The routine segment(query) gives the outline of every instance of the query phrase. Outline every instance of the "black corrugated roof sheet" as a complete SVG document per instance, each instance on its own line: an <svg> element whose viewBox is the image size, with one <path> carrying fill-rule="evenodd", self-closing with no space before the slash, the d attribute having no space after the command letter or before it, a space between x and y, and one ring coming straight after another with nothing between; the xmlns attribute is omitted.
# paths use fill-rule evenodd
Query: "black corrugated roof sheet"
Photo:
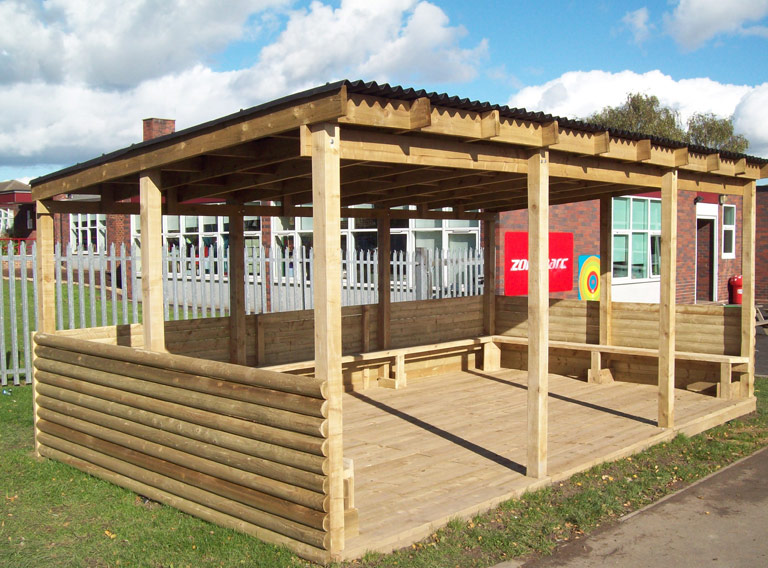
<svg viewBox="0 0 768 568"><path fill-rule="evenodd" d="M482 112L497 110L502 117L541 123L558 121L559 126L585 132L609 132L614 136L631 140L649 139L656 145L672 148L688 147L693 152L708 154L719 153L723 158L734 159L746 158L753 163L768 164L768 159L688 144L683 142L646 134L616 129L564 117L554 116L546 113L529 111L523 108L517 108L462 98L444 93L430 92L423 90L359 80L340 80L271 101L167 135L133 145L35 179L30 182L33 187L50 180L132 154L149 147L217 128L283 106L289 106L302 100L337 91L345 84L348 92L407 101L425 97L429 99L433 105L460 110Z"/></svg>

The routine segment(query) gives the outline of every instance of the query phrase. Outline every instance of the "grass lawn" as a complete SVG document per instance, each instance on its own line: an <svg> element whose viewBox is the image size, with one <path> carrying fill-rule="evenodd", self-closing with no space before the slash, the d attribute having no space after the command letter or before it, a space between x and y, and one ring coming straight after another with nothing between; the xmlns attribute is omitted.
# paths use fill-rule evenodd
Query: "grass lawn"
<svg viewBox="0 0 768 568"><path fill-rule="evenodd" d="M10 395L0 396L0 462L4 470L0 480L0 566L28 567L69 566L144 566L160 568L191 566L231 566L286 567L307 565L287 551L201 521L50 460L36 460L32 455L31 387L13 387ZM454 521L425 540L389 555L370 555L347 566L380 567L450 567L488 566L514 557L540 553L547 554L560 543L578 537L629 512L642 507L768 444L768 378L757 378L758 412L691 438L681 436L629 458L599 466L572 479L509 502L470 521Z"/></svg>

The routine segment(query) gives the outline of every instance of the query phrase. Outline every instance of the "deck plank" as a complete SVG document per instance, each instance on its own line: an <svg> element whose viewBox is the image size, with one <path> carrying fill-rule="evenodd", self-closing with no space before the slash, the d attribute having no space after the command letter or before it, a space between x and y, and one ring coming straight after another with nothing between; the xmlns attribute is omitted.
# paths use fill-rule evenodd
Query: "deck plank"
<svg viewBox="0 0 768 568"><path fill-rule="evenodd" d="M754 410L754 400L729 401L682 390L675 390L676 429L664 430L656 427L658 390L655 386L616 382L600 385L558 375L549 376L549 477L539 481L525 476L527 372L502 370L490 373L472 370L416 380L401 390L377 388L344 395L344 455L354 459L360 534L347 542L344 558L357 558L369 550L387 551L415 542L456 517L468 517L508 499L586 469L607 460L618 459L675 436L678 431L694 432Z"/></svg>

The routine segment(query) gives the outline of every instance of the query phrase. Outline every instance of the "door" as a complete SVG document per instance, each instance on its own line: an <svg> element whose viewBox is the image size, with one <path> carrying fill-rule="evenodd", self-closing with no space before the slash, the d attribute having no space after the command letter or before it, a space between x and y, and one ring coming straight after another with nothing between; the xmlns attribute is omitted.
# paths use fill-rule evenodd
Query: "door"
<svg viewBox="0 0 768 568"><path fill-rule="evenodd" d="M715 300L714 295L714 255L715 221L710 219L697 218L696 259L696 302L711 302Z"/></svg>

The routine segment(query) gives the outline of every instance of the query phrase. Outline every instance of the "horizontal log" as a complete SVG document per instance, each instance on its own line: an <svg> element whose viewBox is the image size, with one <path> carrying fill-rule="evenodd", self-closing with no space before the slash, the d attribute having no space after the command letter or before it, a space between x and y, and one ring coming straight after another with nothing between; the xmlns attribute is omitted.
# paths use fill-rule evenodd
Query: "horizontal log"
<svg viewBox="0 0 768 568"><path fill-rule="evenodd" d="M319 548L325 548L325 532L253 508L239 501L221 496L165 474L161 471L149 469L145 466L150 465L163 469L161 461L110 443L63 427L61 435L50 434L52 423L45 423L46 431L40 431L39 438L41 444L80 458L120 474L198 503L206 505L226 514ZM211 478L208 483L223 483Z"/></svg>
<svg viewBox="0 0 768 568"><path fill-rule="evenodd" d="M142 395L183 405L255 421L270 426L322 437L328 425L324 419L207 394L132 378L119 373L112 373L79 366L47 358L47 354L41 353L41 348L36 348L35 366L38 370L45 371L55 375L72 378Z"/></svg>
<svg viewBox="0 0 768 568"><path fill-rule="evenodd" d="M215 430L208 436L188 437L97 410L66 401L74 393L45 384L40 384L40 407L54 412L105 427L223 465L233 470L228 474L237 477L230 480L253 488L321 511L325 505L322 496L323 479L297 474L294 470L323 474L325 459L310 455L319 462L309 465L313 468L294 466L252 455L262 453L252 449L253 441ZM198 438L213 438L225 442L228 446L201 442ZM151 417L142 415L135 409L130 416L151 421ZM125 407L121 408L113 403L103 410L114 410L125 413ZM241 452L229 446L239 440L244 444ZM92 398L82 401L95 407L95 402ZM297 477L301 485L290 482ZM307 484L314 485L313 489L304 489ZM189 425L183 423L186 431L190 430ZM155 416L154 422L160 422L160 417ZM70 425L59 420L61 424Z"/></svg>
<svg viewBox="0 0 768 568"><path fill-rule="evenodd" d="M149 366L202 375L225 380L318 398L326 398L325 391L326 387L324 382L318 379L277 373L254 368L248 368L236 365L205 361L188 357L163 353L140 351L125 347L100 344L48 334L36 333L35 344Z"/></svg>
<svg viewBox="0 0 768 568"><path fill-rule="evenodd" d="M116 373L128 377L213 395L308 415L323 418L327 411L327 401L321 399L259 387L215 379L203 376L188 374L123 362L116 363L114 360L41 346L36 349L37 356L65 364L80 366L99 371ZM55 367L46 370L59 373ZM68 374L65 370L61 374Z"/></svg>
<svg viewBox="0 0 768 568"><path fill-rule="evenodd" d="M288 547L304 559L321 564L327 562L329 557L326 551L247 522L237 517L225 514L219 511L115 472L51 447L41 446L40 452L42 456L62 462L93 476L115 484L138 494L173 507L183 512L223 527L256 537L265 542Z"/></svg>
<svg viewBox="0 0 768 568"><path fill-rule="evenodd" d="M41 411L40 418L41 430L60 437L72 431L120 446L156 459L156 466L150 469L253 507L322 530L326 517L326 513L271 494L251 486L249 473L169 447L159 444L147 439L54 411L44 407ZM80 443L76 437L68 439L76 443ZM188 472L183 475L179 472Z"/></svg>
<svg viewBox="0 0 768 568"><path fill-rule="evenodd" d="M35 375L41 385L46 384L55 386L72 392L73 396L79 394L120 404L160 415L196 424L204 428L220 430L240 436L318 455L325 455L328 443L324 439L271 427L245 420L184 406L173 402L168 402L116 389L65 377L57 376L40 371ZM80 399L61 399L78 404Z"/></svg>

